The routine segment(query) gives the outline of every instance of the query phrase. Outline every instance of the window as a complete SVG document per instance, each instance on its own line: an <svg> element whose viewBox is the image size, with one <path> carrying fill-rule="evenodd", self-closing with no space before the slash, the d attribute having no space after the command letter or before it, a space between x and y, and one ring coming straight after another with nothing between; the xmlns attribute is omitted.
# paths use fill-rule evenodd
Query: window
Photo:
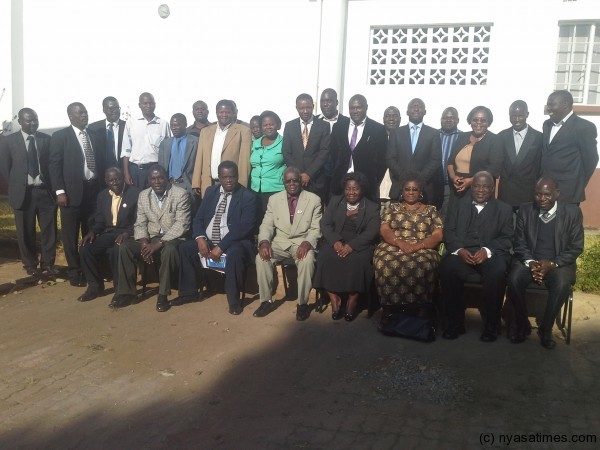
<svg viewBox="0 0 600 450"><path fill-rule="evenodd" d="M368 82L372 85L382 84L387 85L431 84L438 85L485 85L487 81L489 57L489 48L492 24L463 24L450 26L404 27L372 27Z"/></svg>
<svg viewBox="0 0 600 450"><path fill-rule="evenodd" d="M600 105L600 21L596 22L588 22L560 24L557 58L555 89L560 90L565 89L572 93L575 103L587 105Z"/></svg>

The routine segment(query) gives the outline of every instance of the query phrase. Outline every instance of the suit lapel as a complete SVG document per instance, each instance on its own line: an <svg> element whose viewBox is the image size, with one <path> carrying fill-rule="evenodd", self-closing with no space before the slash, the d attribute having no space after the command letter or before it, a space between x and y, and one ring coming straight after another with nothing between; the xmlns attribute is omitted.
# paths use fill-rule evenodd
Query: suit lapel
<svg viewBox="0 0 600 450"><path fill-rule="evenodd" d="M519 152L516 156L516 162L520 162L524 160L532 145L534 137L530 127L528 127L527 132L523 141ZM514 145L514 138L513 140L513 147Z"/></svg>
<svg viewBox="0 0 600 450"><path fill-rule="evenodd" d="M405 156L408 158L412 157L412 147L411 142L410 129L409 125L404 125L399 131L401 143L402 142L405 144L400 147L404 149Z"/></svg>
<svg viewBox="0 0 600 450"><path fill-rule="evenodd" d="M514 137L514 133L513 128L510 128L510 134L509 132L506 138L507 142L506 143L507 152L509 159L511 163L511 168L512 170L512 165L514 165L517 159L516 146L515 148ZM521 151L523 151L525 142L524 141L521 147Z"/></svg>
<svg viewBox="0 0 600 450"><path fill-rule="evenodd" d="M234 137L239 131L235 123L233 124L232 124L228 130L226 135L221 153L223 154L231 141L232 141Z"/></svg>
<svg viewBox="0 0 600 450"><path fill-rule="evenodd" d="M187 167L188 163L189 160L192 152L193 144L190 138L189 134L188 137L186 141L186 146L184 159L182 167L182 171Z"/></svg>
<svg viewBox="0 0 600 450"><path fill-rule="evenodd" d="M299 222L301 221L305 213L306 207L308 203L307 197L304 191L302 191L298 199L295 212L293 221L291 225L290 235L294 235L298 227ZM287 205L287 197L286 199L286 207Z"/></svg>

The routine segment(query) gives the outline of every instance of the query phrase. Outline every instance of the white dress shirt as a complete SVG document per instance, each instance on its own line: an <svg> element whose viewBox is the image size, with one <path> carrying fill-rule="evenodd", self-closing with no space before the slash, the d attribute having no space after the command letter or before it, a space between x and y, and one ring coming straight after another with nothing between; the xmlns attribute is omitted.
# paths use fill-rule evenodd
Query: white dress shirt
<svg viewBox="0 0 600 450"><path fill-rule="evenodd" d="M231 123L222 129L218 123L217 124L211 152L211 176L214 180L218 178L218 167L221 162L221 157L226 136L232 124Z"/></svg>
<svg viewBox="0 0 600 450"><path fill-rule="evenodd" d="M160 143L167 137L171 137L171 132L168 123L155 115L152 120L148 121L143 117L135 119L131 118L127 121L123 135L122 152L121 157L128 157L130 162L140 165L154 163L158 162L158 152Z"/></svg>

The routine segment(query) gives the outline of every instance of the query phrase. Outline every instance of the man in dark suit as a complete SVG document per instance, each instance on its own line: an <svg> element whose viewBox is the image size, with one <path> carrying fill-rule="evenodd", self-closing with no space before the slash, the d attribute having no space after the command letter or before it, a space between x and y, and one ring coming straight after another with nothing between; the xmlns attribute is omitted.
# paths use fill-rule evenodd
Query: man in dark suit
<svg viewBox="0 0 600 450"><path fill-rule="evenodd" d="M103 109L106 119L95 122L89 125L90 131L96 133L103 153L103 158L105 162L105 167L123 167L122 163L121 154L124 133L126 122L120 119L120 115L121 109L116 98L109 96L104 99L102 103Z"/></svg>
<svg viewBox="0 0 600 450"><path fill-rule="evenodd" d="M99 177L103 174L103 162L101 146L95 133L88 132L88 114L84 105L77 102L69 105L67 111L71 126L55 132L50 140L50 158L49 163L50 169L51 185L57 197L57 203L60 208L63 245L68 266L68 276L72 286L85 286L86 282L81 272L78 251L78 239L80 231L82 236L86 235L89 229L88 223L95 210L100 183Z"/></svg>
<svg viewBox="0 0 600 450"><path fill-rule="evenodd" d="M251 263L256 254L254 239L257 217L257 196L238 182L238 167L233 161L224 161L219 164L218 171L220 184L215 185L208 188L193 222L193 240L187 241L179 247L181 260L180 269L179 300L184 302L198 300L197 268L200 264L199 254L204 258L218 262L223 254L226 254L225 277L225 287L230 314L239 315L242 311L240 292L243 290L246 270Z"/></svg>
<svg viewBox="0 0 600 450"><path fill-rule="evenodd" d="M498 190L498 199L512 206L516 212L521 204L532 201L535 184L540 175L541 167L542 141L542 133L534 129L526 123L529 115L527 104L520 99L511 104L509 111L509 117L512 127L498 133L498 139L501 144L504 155Z"/></svg>
<svg viewBox="0 0 600 450"><path fill-rule="evenodd" d="M106 169L104 181L108 188L99 193L97 199L97 207L93 217L92 228L80 241L79 255L83 272L88 286L86 291L77 300L83 302L92 300L103 294L104 284L99 268L99 257L108 253L115 291L117 289L118 267L118 246L132 236L136 217L136 210L138 198L140 191L136 186L131 186L124 183L124 176L121 170L116 167Z"/></svg>
<svg viewBox="0 0 600 450"><path fill-rule="evenodd" d="M550 118L543 123L543 146L541 162L542 173L558 181L560 185L562 203L579 203L585 200L585 188L596 168L599 158L597 148L597 130L594 124L575 115L572 110L573 100L571 93L565 90L560 90L552 93L547 99L547 110Z"/></svg>
<svg viewBox="0 0 600 450"><path fill-rule="evenodd" d="M391 173L392 185L390 192L390 199L399 199L401 192L402 177L409 172L418 172L421 176L425 183L423 190L424 196L424 203L433 204L436 184L441 182L439 178L439 169L442 159L441 141L438 130L423 124L423 118L426 113L424 102L420 99L416 98L409 102L407 109L407 115L410 123L393 131L390 135L388 143L386 160ZM440 209L442 205L438 202L435 206Z"/></svg>
<svg viewBox="0 0 600 450"><path fill-rule="evenodd" d="M170 126L173 137L167 137L161 143L159 148L158 163L166 169L168 173L170 182L184 189L189 193L193 212L195 212L196 207L196 203L199 198L192 189L192 180L194 167L198 148L198 138L186 132L187 122L185 115L177 113L171 117Z"/></svg>
<svg viewBox="0 0 600 450"><path fill-rule="evenodd" d="M209 111L206 102L199 100L193 103L193 112L194 122L186 130L189 135L192 135L198 138L202 129L211 124L208 120Z"/></svg>
<svg viewBox="0 0 600 450"><path fill-rule="evenodd" d="M301 183L304 189L317 195L321 198L322 203L326 202L328 197L327 184L326 164L329 156L330 138L330 129L329 124L313 116L314 105L312 97L307 94L300 94L296 100L296 108L300 118L285 123L283 136L282 153L287 167L296 167L301 173Z"/></svg>
<svg viewBox="0 0 600 450"><path fill-rule="evenodd" d="M560 193L556 181L550 178L544 177L535 184L535 203L524 204L519 210L515 234L514 258L508 281L507 297L514 307L516 319L516 334L511 337L511 343L522 343L530 329L526 304L526 288L531 283L544 283L549 291L544 314L538 330L542 346L548 349L554 348L555 343L552 337L552 329L555 318L568 297L571 286L575 281L576 271L576 259L582 253L584 246L584 234L582 213L578 206L572 204L557 202Z"/></svg>
<svg viewBox="0 0 600 450"><path fill-rule="evenodd" d="M370 182L370 190L366 195L375 202L379 197L379 187L386 170L385 159L387 143L387 133L383 125L367 117L368 104L364 96L357 94L352 97L349 102L349 110L350 118L343 117L334 125L331 137L331 153L334 165L331 187L331 193L340 196L343 192L342 181L347 172L362 172Z"/></svg>
<svg viewBox="0 0 600 450"><path fill-rule="evenodd" d="M39 124L38 117L35 111L29 108L22 108L17 115L21 130L0 140L0 173L7 182L9 202L14 211L19 250L24 268L30 276L38 273L38 262L36 246L36 217L40 225L41 250L40 267L51 275L56 275L57 271L54 267L56 252L56 204L50 188L50 177L48 169L50 136L37 131Z"/></svg>
<svg viewBox="0 0 600 450"><path fill-rule="evenodd" d="M464 316L465 312L463 295L465 279L472 274L479 274L482 278L481 300L485 321L485 327L480 339L485 342L494 342L496 338L505 286L506 271L510 260L510 253L514 231L513 227L512 210L508 204L494 199L494 178L489 172L481 171L474 175L471 187L471 195L465 196L458 201L456 208L448 210L448 220L444 229L444 241L449 254L441 261L440 274L443 297L445 302L448 316L448 326L442 335L446 339L455 339L461 334L465 334Z"/></svg>

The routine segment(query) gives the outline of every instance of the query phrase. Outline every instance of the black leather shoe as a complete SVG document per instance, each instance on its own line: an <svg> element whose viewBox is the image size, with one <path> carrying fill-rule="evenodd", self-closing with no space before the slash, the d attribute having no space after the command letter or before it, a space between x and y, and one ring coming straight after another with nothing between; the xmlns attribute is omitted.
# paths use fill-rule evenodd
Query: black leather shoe
<svg viewBox="0 0 600 450"><path fill-rule="evenodd" d="M51 265L50 266L46 266L42 268L42 272L46 273L48 275L56 277L57 276L60 274L60 270L55 267L56 266Z"/></svg>
<svg viewBox="0 0 600 450"><path fill-rule="evenodd" d="M69 279L70 286L79 287L86 287L87 285L87 283L85 279L81 277L76 277Z"/></svg>
<svg viewBox="0 0 600 450"><path fill-rule="evenodd" d="M167 296L163 295L158 295L156 307L157 312L165 312L169 310L170 309L170 305L167 299Z"/></svg>
<svg viewBox="0 0 600 450"><path fill-rule="evenodd" d="M309 306L306 304L300 304L302 305L297 305L296 320L298 321L302 321L306 320L309 316L310 315L309 310Z"/></svg>
<svg viewBox="0 0 600 450"><path fill-rule="evenodd" d="M556 342L553 340L551 332L549 333L543 332L540 330L538 330L538 334L540 337L541 345L545 348L549 350L554 349L555 345L556 347Z"/></svg>
<svg viewBox="0 0 600 450"><path fill-rule="evenodd" d="M526 336L525 333L523 333L517 332L517 333L510 337L510 343L514 344L518 344L523 342L526 340Z"/></svg>
<svg viewBox="0 0 600 450"><path fill-rule="evenodd" d="M112 309L116 309L127 306L127 305L132 304L136 297L135 295L120 295L116 294L111 301L108 306Z"/></svg>
<svg viewBox="0 0 600 450"><path fill-rule="evenodd" d="M266 301L262 302L261 302L260 306L257 309L253 314L254 317L263 317L269 314L272 310L273 306L272 302Z"/></svg>
<svg viewBox="0 0 600 450"><path fill-rule="evenodd" d="M237 304L239 305L229 305L229 313L232 315L239 315L241 314L243 310L241 305Z"/></svg>
<svg viewBox="0 0 600 450"><path fill-rule="evenodd" d="M36 268L38 267L26 267L25 270L28 276L35 276L40 274L40 271Z"/></svg>
<svg viewBox="0 0 600 450"><path fill-rule="evenodd" d="M344 317L342 310L337 310L339 311L332 311L332 320L334 320L334 321L342 319L342 317Z"/></svg>
<svg viewBox="0 0 600 450"><path fill-rule="evenodd" d="M344 316L345 321L350 322L354 320L357 316L357 313L346 313Z"/></svg>
<svg viewBox="0 0 600 450"><path fill-rule="evenodd" d="M102 295L104 288L101 286L96 287L88 286L88 287L84 293L77 299L80 302L85 302L93 300L98 297Z"/></svg>
<svg viewBox="0 0 600 450"><path fill-rule="evenodd" d="M484 330L480 337L481 342L486 342L488 343L493 342L497 340L497 336L496 332L489 329L485 329L487 330Z"/></svg>

